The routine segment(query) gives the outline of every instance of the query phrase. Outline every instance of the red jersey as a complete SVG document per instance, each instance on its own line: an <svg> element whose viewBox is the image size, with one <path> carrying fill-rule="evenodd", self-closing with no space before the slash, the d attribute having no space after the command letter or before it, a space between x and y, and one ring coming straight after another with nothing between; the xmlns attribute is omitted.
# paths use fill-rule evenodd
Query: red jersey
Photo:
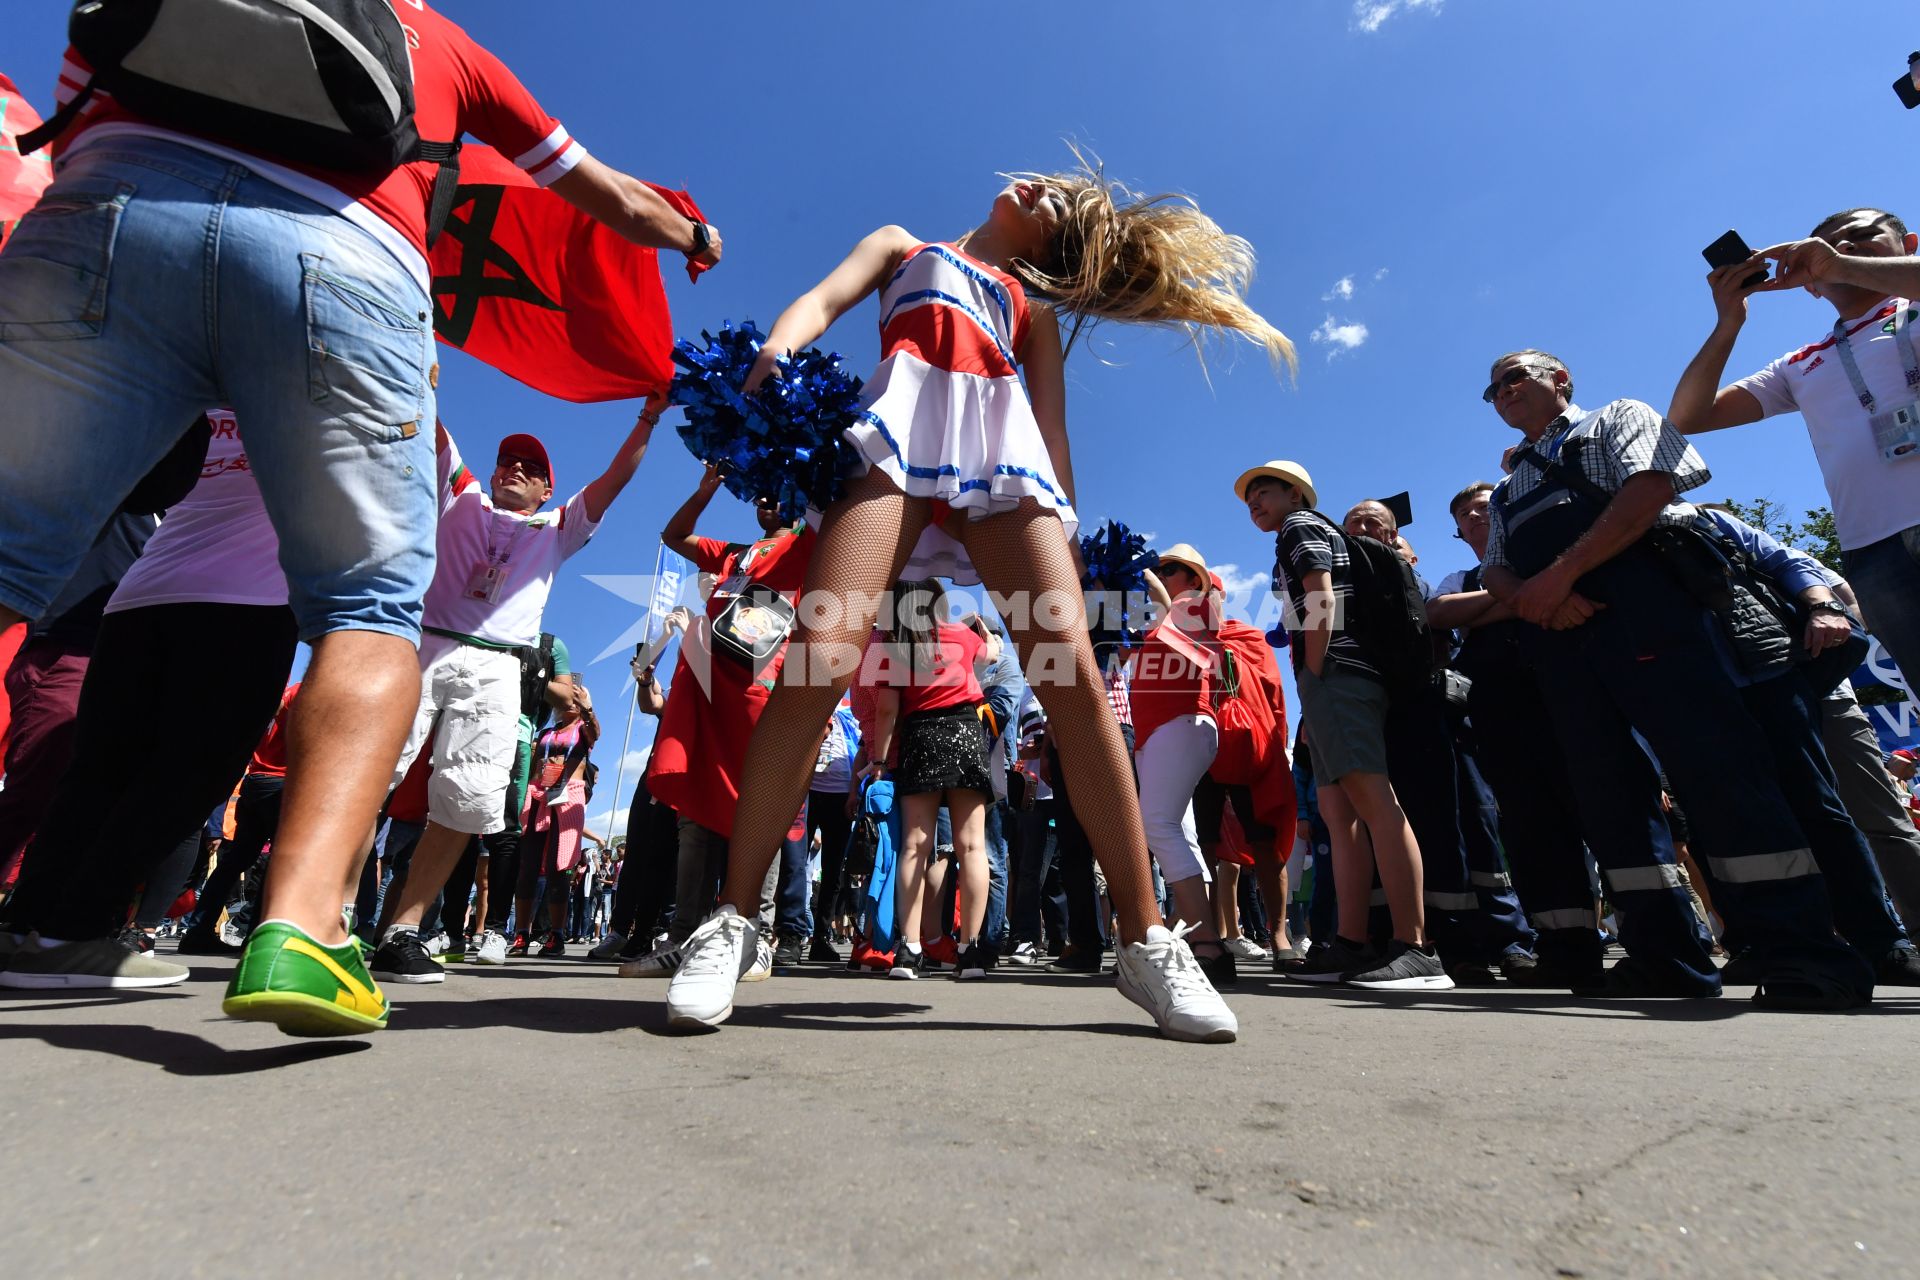
<svg viewBox="0 0 1920 1280"><path fill-rule="evenodd" d="M757 676L743 664L711 650L711 622L748 583L769 586L794 603L802 592L815 534L807 528L797 533L782 533L748 545L699 538L693 559L699 569L720 577L707 602L705 615L684 638L646 774L651 796L688 819L724 836L731 836L747 743L787 655L784 644Z"/></svg>
<svg viewBox="0 0 1920 1280"><path fill-rule="evenodd" d="M1213 714L1214 660L1210 651L1218 647L1215 633L1197 618L1185 618L1189 627L1183 628L1170 616L1152 630L1131 657L1129 688L1137 751L1159 727L1177 718ZM1189 600L1176 601L1177 610Z"/></svg>
<svg viewBox="0 0 1920 1280"><path fill-rule="evenodd" d="M543 187L574 167L587 153L497 58L472 40L459 26L427 7L423 0L390 0L406 35L413 69L416 125L421 138L435 142L456 141L470 134L497 149ZM417 275L425 276L425 216L438 165L425 161L404 165L382 176L338 172L255 155L246 148L205 139L152 125L97 90L63 145L63 153L117 131L163 136L235 159L261 175L365 224L355 213L364 210L398 235L399 242L369 226L392 250L410 244L417 260L407 264ZM56 87L56 104L63 107L90 78L91 68L70 46Z"/></svg>
<svg viewBox="0 0 1920 1280"><path fill-rule="evenodd" d="M872 683L878 687L893 687L899 689L901 718L924 712L979 705L985 699L974 666L985 642L971 629L948 623L939 623L930 668L924 669L908 661L903 653L886 644L869 645L862 670L873 664Z"/></svg>
<svg viewBox="0 0 1920 1280"><path fill-rule="evenodd" d="M253 775L276 777L284 777L287 769L286 746L286 726L291 704L300 686L299 681L286 686L276 714L263 738L257 746L246 772Z"/></svg>

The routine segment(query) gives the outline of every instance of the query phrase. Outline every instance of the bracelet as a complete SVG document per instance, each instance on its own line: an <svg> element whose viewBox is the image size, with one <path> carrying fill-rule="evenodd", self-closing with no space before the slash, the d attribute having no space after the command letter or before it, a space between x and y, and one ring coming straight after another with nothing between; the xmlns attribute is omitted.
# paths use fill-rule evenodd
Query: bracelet
<svg viewBox="0 0 1920 1280"><path fill-rule="evenodd" d="M639 420L646 422L651 426L658 426L661 416L661 411L657 411L650 413L643 409L638 416Z"/></svg>

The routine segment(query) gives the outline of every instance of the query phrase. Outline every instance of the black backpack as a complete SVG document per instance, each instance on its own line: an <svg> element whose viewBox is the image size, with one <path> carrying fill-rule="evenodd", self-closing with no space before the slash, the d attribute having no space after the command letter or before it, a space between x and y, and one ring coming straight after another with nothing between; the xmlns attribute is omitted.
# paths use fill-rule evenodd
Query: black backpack
<svg viewBox="0 0 1920 1280"><path fill-rule="evenodd" d="M411 62L404 30L388 0L76 0L69 22L69 41L94 70L90 81L50 119L18 140L22 154L39 149L66 130L96 90L105 90L130 109L160 125L245 147L270 157L346 172L380 174L417 160L440 162L428 223L429 241L444 221L457 185L459 141L426 143L417 134Z"/></svg>
<svg viewBox="0 0 1920 1280"><path fill-rule="evenodd" d="M1353 636L1367 660L1376 667L1391 692L1404 694L1432 689L1437 668L1434 638L1427 620L1424 596L1412 566L1390 546L1369 537L1349 533L1320 513L1314 512L1347 544L1353 579L1345 630Z"/></svg>

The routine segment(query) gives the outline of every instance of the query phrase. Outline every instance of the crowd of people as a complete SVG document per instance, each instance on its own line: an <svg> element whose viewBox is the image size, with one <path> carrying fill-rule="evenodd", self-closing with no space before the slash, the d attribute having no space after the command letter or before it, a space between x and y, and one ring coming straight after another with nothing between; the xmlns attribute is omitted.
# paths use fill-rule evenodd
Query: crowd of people
<svg viewBox="0 0 1920 1280"><path fill-rule="evenodd" d="M1520 440L1495 467L1467 467L1449 513L1478 567L1429 586L1392 500L1365 497L1332 519L1304 461L1274 458L1218 478L1276 548L1270 594L1238 618L1201 548L1179 541L1124 567L1083 550L1065 419L1064 329L1099 320L1172 324L1249 341L1289 366L1292 344L1245 301L1253 250L1188 202L1141 197L1088 168L1013 176L977 227L949 243L882 226L780 316L739 394L777 390L780 362L877 294L883 358L844 437L858 461L829 505L801 520L765 493L751 544L697 532L726 475L712 465L660 537L701 571L700 597L667 619L681 647L663 681L658 643L634 657L636 709L658 722L622 834L588 829L600 716L545 610L555 575L595 534L646 454L668 398L652 397L602 473L566 498L541 440L509 434L483 483L439 419L425 253L446 162L421 152L358 171L195 124L72 50L61 74L57 179L0 252L0 467L24 483L0 517L0 622L31 627L7 678L17 717L0 798L0 987L139 989L184 981L183 957L232 954L223 1011L298 1035L366 1034L389 1023L383 985L444 983L450 966L572 956L664 982L669 1025L710 1030L731 1015L737 986L807 963L900 980L983 980L1036 967L1112 980L1173 1039L1231 1042L1239 1026L1225 998L1251 964L1289 981L1398 993L1497 983L1592 998L1715 998L1731 980L1769 1009L1849 1010L1883 984L1920 985L1920 958L1903 922L1920 909L1920 832L1846 681L1872 632L1904 670L1920 672L1920 414L1916 239L1890 211L1852 208L1708 277L1716 323L1662 411L1634 398L1579 407L1568 362L1531 348L1493 359L1484 400ZM588 154L495 57L422 3L404 12L418 136L485 140L551 192L631 241L718 264L720 233ZM1689 495L1711 478L1690 436L1798 411L1826 476L1845 574ZM1816 342L1721 386L1751 296L1803 287L1838 313ZM1288 708L1276 650L1291 664L1300 706Z"/></svg>

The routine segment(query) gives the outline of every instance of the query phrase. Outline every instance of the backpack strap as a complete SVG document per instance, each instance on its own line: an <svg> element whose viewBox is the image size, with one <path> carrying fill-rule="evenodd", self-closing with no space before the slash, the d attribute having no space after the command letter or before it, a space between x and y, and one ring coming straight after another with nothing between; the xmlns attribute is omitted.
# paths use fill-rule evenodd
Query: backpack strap
<svg viewBox="0 0 1920 1280"><path fill-rule="evenodd" d="M1525 461L1535 466L1543 475L1567 488L1586 500L1603 508L1611 502L1613 496L1586 476L1582 470L1558 459L1550 459L1541 454L1529 443L1513 455L1515 461ZM1573 450L1573 459L1577 462L1583 445L1580 439L1570 437L1563 448Z"/></svg>
<svg viewBox="0 0 1920 1280"><path fill-rule="evenodd" d="M429 200L426 223L426 244L430 250L442 231L455 203L460 175L459 155L463 144L460 139L447 143L422 141L417 145L418 160L437 162L439 166Z"/></svg>
<svg viewBox="0 0 1920 1280"><path fill-rule="evenodd" d="M77 119L95 91L96 81L91 77L69 102L56 111L54 115L32 130L18 136L16 142L19 153L24 156L44 147L58 137Z"/></svg>

